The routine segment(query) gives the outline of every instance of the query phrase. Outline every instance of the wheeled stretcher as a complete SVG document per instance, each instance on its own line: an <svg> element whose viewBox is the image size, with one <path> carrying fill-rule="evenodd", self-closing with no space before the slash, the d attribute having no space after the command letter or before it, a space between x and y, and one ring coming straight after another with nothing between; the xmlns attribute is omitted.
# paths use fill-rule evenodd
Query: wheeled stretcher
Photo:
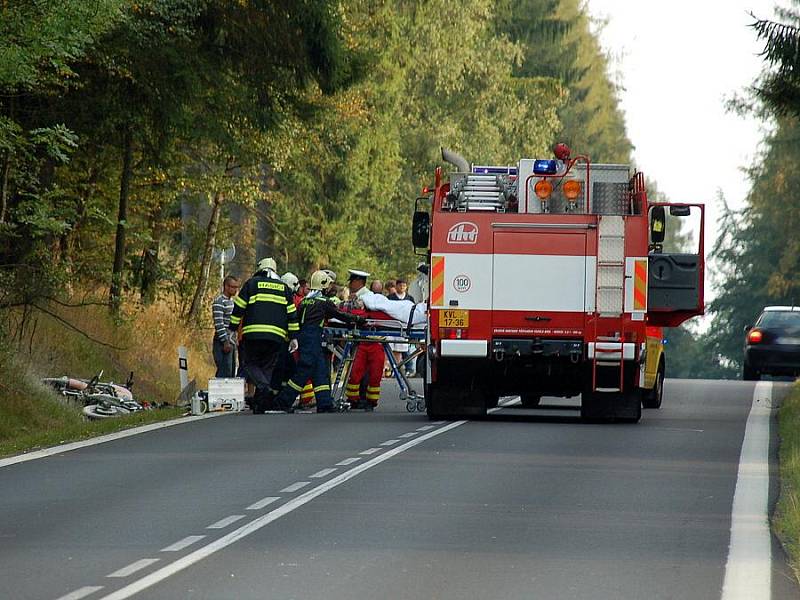
<svg viewBox="0 0 800 600"><path fill-rule="evenodd" d="M400 387L400 398L406 402L407 412L426 411L425 398L412 389L403 369L406 365L411 364L425 352L426 336L426 328L424 324L410 327L400 320L386 319L369 319L365 325L356 329L350 329L335 321L330 321L323 331L323 343L337 358L338 364L331 388L334 403L340 411L350 410L350 404L346 396L346 386L349 379L358 344L363 343L381 343L393 376ZM390 345L395 343L404 343L414 347L414 351L408 356L398 363L393 354Z"/></svg>

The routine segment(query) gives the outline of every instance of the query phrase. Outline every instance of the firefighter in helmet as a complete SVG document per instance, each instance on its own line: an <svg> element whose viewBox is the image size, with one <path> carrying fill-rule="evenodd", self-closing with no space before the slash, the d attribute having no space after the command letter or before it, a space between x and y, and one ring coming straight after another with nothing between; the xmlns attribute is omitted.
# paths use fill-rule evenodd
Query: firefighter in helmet
<svg viewBox="0 0 800 600"><path fill-rule="evenodd" d="M299 349L300 357L296 371L275 401L280 404L285 404L293 401L297 394L301 392L306 382L311 379L317 404L317 412L335 412L336 408L333 404L330 388L330 367L323 354L322 345L322 330L326 319L335 318L348 323L363 323L363 317L340 311L321 294L330 284L330 279L324 271L316 271L311 277L309 294L304 297L299 308L300 318Z"/></svg>
<svg viewBox="0 0 800 600"><path fill-rule="evenodd" d="M253 413L260 413L273 407L273 390L271 389L274 371L286 349L287 340L291 351L295 346L299 328L297 313L289 287L277 276L275 260L271 258L264 258L258 264L256 273L244 284L235 298L229 329L234 332L243 321L242 333L247 349L245 356L245 371L256 387L253 403ZM276 404L275 408L291 411L291 406Z"/></svg>

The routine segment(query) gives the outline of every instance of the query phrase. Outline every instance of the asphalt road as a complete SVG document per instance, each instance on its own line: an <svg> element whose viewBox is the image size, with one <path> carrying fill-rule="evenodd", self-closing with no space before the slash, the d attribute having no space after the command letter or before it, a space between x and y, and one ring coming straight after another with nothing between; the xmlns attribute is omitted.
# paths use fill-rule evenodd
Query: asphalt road
<svg viewBox="0 0 800 600"><path fill-rule="evenodd" d="M0 469L0 599L116 598L189 599L338 599L653 598L720 599L731 534L731 512L745 428L753 397L753 383L667 380L663 409L646 411L639 425L581 424L574 403L544 399L545 407L532 412L510 406L479 422L429 422L424 415L407 413L390 385L385 389L383 405L373 414L230 415L156 431ZM773 599L800 598L779 544L773 538L771 587ZM770 501L777 495L775 426L772 422ZM774 399L780 399L788 385L774 383Z"/></svg>

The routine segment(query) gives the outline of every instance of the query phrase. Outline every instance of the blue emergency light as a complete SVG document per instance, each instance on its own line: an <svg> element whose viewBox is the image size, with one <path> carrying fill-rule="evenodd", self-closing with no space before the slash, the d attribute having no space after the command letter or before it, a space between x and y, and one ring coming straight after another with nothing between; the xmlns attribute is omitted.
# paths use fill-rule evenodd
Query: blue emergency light
<svg viewBox="0 0 800 600"><path fill-rule="evenodd" d="M492 174L513 175L517 175L517 168L510 166L497 166L475 165L472 168L472 174Z"/></svg>
<svg viewBox="0 0 800 600"><path fill-rule="evenodd" d="M553 159L538 159L534 161L533 171L535 175L552 175L557 173L558 167L558 161Z"/></svg>

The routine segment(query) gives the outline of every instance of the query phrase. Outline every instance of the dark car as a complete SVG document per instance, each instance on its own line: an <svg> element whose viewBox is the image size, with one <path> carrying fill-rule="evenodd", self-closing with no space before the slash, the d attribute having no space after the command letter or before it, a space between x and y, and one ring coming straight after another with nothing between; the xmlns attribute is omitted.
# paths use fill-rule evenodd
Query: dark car
<svg viewBox="0 0 800 600"><path fill-rule="evenodd" d="M800 372L800 306L771 306L765 308L753 326L747 329L744 349L743 380L759 380L762 375L788 375L797 376Z"/></svg>

